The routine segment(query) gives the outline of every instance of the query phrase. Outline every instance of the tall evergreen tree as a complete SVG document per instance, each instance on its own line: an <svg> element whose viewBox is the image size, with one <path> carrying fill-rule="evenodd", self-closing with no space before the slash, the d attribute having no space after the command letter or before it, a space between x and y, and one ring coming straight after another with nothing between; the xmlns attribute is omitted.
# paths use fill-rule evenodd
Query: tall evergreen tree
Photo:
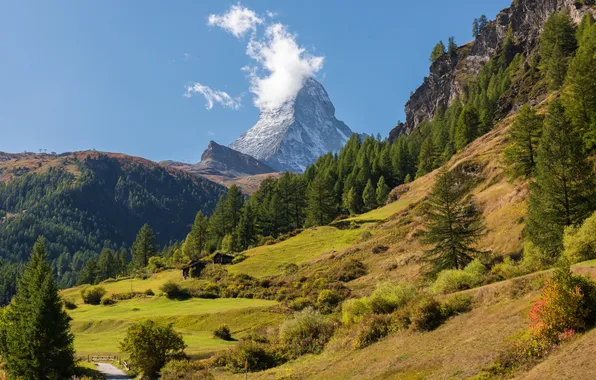
<svg viewBox="0 0 596 380"><path fill-rule="evenodd" d="M479 21L476 17L473 22L472 33L473 38L478 38L480 34Z"/></svg>
<svg viewBox="0 0 596 380"><path fill-rule="evenodd" d="M543 31L540 38L540 52L542 59L542 68L546 73L551 89L559 89L563 83L569 59L577 48L577 41L575 35L575 30L572 19L567 11L551 14L545 23Z"/></svg>
<svg viewBox="0 0 596 380"><path fill-rule="evenodd" d="M88 284L95 284L98 276L98 271L97 260L94 258L90 258L85 264L79 274L77 281L77 285Z"/></svg>
<svg viewBox="0 0 596 380"><path fill-rule="evenodd" d="M476 108L471 106L466 106L463 110L458 120L455 138L455 146L457 150L461 150L465 147L477 137L479 136L480 122Z"/></svg>
<svg viewBox="0 0 596 380"><path fill-rule="evenodd" d="M473 246L484 233L485 227L482 215L475 204L471 196L467 196L468 187L463 173L454 171L448 172L443 168L438 175L427 202L424 215L424 231L422 235L422 241L426 244L431 244L432 248L426 251L426 258L431 264L435 273L445 269L462 269L477 256L483 254Z"/></svg>
<svg viewBox="0 0 596 380"><path fill-rule="evenodd" d="M240 218L240 214L244 201L240 188L236 185L232 185L228 190L225 196L224 209L225 218L226 223L226 227L225 232L229 233L233 232L236 228L238 224Z"/></svg>
<svg viewBox="0 0 596 380"><path fill-rule="evenodd" d="M389 195L391 191L390 187L386 184L385 179L382 175L377 183L376 194L376 200L378 205L384 205L387 201Z"/></svg>
<svg viewBox="0 0 596 380"><path fill-rule="evenodd" d="M146 267L148 264L149 258L156 254L155 237L154 232L148 224L145 224L140 230L134 242L132 247L132 251L133 259L137 267Z"/></svg>
<svg viewBox="0 0 596 380"><path fill-rule="evenodd" d="M104 248L101 252L98 259L97 264L97 279L94 281L97 283L105 280L111 278L115 278L116 276L114 254L113 250L109 248Z"/></svg>
<svg viewBox="0 0 596 380"><path fill-rule="evenodd" d="M455 41L455 38L453 37L449 37L448 42L448 47L447 52L451 59L455 61L458 57L457 52L458 47Z"/></svg>
<svg viewBox="0 0 596 380"><path fill-rule="evenodd" d="M376 189L371 180L369 179L364 189L362 196L365 210L369 211L377 207L376 194Z"/></svg>
<svg viewBox="0 0 596 380"><path fill-rule="evenodd" d="M241 249L242 250L246 250L256 242L255 216L251 206L250 202L246 202L243 207L239 224L237 229L238 243Z"/></svg>
<svg viewBox="0 0 596 380"><path fill-rule="evenodd" d="M550 106L539 148L537 157L536 180L531 186L528 208L526 231L529 237L534 244L555 258L561 250L564 227L579 224L593 212L595 208L596 195L593 168L581 146L581 137L565 116L564 108L559 101L553 101Z"/></svg>
<svg viewBox="0 0 596 380"><path fill-rule="evenodd" d="M591 152L596 149L596 27L590 17L586 17L582 23L577 34L581 36L580 42L580 46L570 64L565 84L563 100L568 115L575 127L582 135L585 147Z"/></svg>
<svg viewBox="0 0 596 380"><path fill-rule="evenodd" d="M509 130L509 137L512 144L505 150L505 157L507 164L511 167L511 171L514 178L522 176L528 178L532 176L536 167L536 159L538 151L538 147L543 127L543 117L537 114L536 110L529 105L525 105L520 110L514 122Z"/></svg>
<svg viewBox="0 0 596 380"><path fill-rule="evenodd" d="M207 243L208 237L209 222L208 218L203 215L202 211L199 211L196 216L190 232L187 236L182 247L183 254L192 260L200 258Z"/></svg>
<svg viewBox="0 0 596 380"><path fill-rule="evenodd" d="M433 48L433 50L430 57L431 62L434 62L446 53L446 48L442 40Z"/></svg>
<svg viewBox="0 0 596 380"><path fill-rule="evenodd" d="M328 175L324 173L317 173L314 179L308 189L308 200L306 224L310 226L323 225L329 224L334 219L337 214L337 203L335 194L333 192L333 185Z"/></svg>
<svg viewBox="0 0 596 380"><path fill-rule="evenodd" d="M5 329L2 333L2 355L6 363L6 369L10 378L27 379L48 379L57 380L69 378L73 375L75 366L74 355L73 336L70 331L70 318L64 310L50 266L47 260L44 238L39 238L35 245L29 262L18 284L17 293L5 316Z"/></svg>

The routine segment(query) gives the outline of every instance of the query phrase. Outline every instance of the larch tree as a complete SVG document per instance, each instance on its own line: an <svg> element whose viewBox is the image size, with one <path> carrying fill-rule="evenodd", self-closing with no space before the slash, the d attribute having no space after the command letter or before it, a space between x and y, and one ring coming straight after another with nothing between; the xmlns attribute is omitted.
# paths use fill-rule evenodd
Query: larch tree
<svg viewBox="0 0 596 380"><path fill-rule="evenodd" d="M433 50L430 57L431 62L435 62L437 60L446 53L446 48L442 40L433 48Z"/></svg>
<svg viewBox="0 0 596 380"><path fill-rule="evenodd" d="M149 258L156 254L155 237L154 232L148 224L144 224L137 235L136 239L133 244L132 249L133 260L134 260L137 267L146 267L148 264Z"/></svg>
<svg viewBox="0 0 596 380"><path fill-rule="evenodd" d="M381 176L377 184L376 193L376 200L378 205L385 205L386 202L391 191L390 187L389 187L385 181L385 180L384 176Z"/></svg>
<svg viewBox="0 0 596 380"><path fill-rule="evenodd" d="M57 380L69 378L74 374L75 367L73 337L70 331L70 318L63 308L63 304L58 292L58 288L53 277L51 267L47 260L45 242L44 238L38 238L28 264L18 283L17 292L12 303L6 311L4 323L5 329L2 333L2 356L6 363L6 369L10 378L21 379L46 379Z"/></svg>
<svg viewBox="0 0 596 380"><path fill-rule="evenodd" d="M425 254L426 259L431 265L434 273L447 269L462 269L476 257L484 253L473 246L484 235L485 227L482 215L472 197L468 195L468 184L464 174L457 171L447 172L444 168L438 175L425 206L423 225L425 229L421 235L422 242L432 246Z"/></svg>
<svg viewBox="0 0 596 380"><path fill-rule="evenodd" d="M376 196L376 190L371 180L369 179L364 189L362 197L365 210L369 211L377 207Z"/></svg>
<svg viewBox="0 0 596 380"><path fill-rule="evenodd" d="M182 247L182 251L185 256L192 260L200 258L207 243L208 236L209 222L208 218L200 210L196 216L190 232L187 236Z"/></svg>
<svg viewBox="0 0 596 380"><path fill-rule="evenodd" d="M325 225L330 223L336 215L337 211L337 203L335 194L333 192L333 185L329 177L326 173L317 173L315 176L308 189L307 196L307 217L306 224L310 226Z"/></svg>
<svg viewBox="0 0 596 380"><path fill-rule="evenodd" d="M573 22L568 12L564 11L550 15L545 23L543 31L540 38L540 54L542 58L542 68L546 73L551 89L559 89L563 83L569 60L577 47L577 42Z"/></svg>
<svg viewBox="0 0 596 380"><path fill-rule="evenodd" d="M564 228L580 224L594 211L596 198L594 175L592 166L588 160L588 156L582 148L582 140L580 135L565 115L564 106L556 99L551 103L539 147L537 156L536 179L530 187L526 232L533 243L545 252L552 255L554 260L561 250Z"/></svg>
<svg viewBox="0 0 596 380"><path fill-rule="evenodd" d="M539 144L544 122L544 118L537 114L536 110L529 105L525 105L520 110L515 120L509 130L509 137L511 144L505 151L505 160L511 169L511 173L514 178L520 177L524 177L528 178L533 176L535 170Z"/></svg>

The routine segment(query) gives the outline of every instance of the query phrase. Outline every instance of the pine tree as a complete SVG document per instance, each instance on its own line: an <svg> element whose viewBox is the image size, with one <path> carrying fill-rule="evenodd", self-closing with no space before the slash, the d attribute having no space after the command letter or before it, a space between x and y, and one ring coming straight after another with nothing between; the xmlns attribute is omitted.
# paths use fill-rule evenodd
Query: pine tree
<svg viewBox="0 0 596 380"><path fill-rule="evenodd" d="M453 37L449 37L448 44L448 54L452 60L452 61L456 61L458 57L457 51L458 47L455 41L455 38Z"/></svg>
<svg viewBox="0 0 596 380"><path fill-rule="evenodd" d="M477 137L479 136L479 131L480 123L478 113L475 108L470 106L466 106L463 110L460 116L458 121L457 126L455 137L455 146L458 151L464 148Z"/></svg>
<svg viewBox="0 0 596 380"><path fill-rule="evenodd" d="M565 116L564 108L558 100L551 103L539 147L537 157L536 180L531 186L529 200L526 230L529 237L534 244L545 252L551 254L554 259L558 254L562 246L563 231L565 227L579 224L595 210L595 186L593 169L584 151L581 147L581 137Z"/></svg>
<svg viewBox="0 0 596 380"><path fill-rule="evenodd" d="M73 336L70 331L70 318L63 308L46 254L45 242L43 238L39 238L35 245L29 262L18 284L17 293L5 316L6 330L2 332L2 355L6 363L6 369L10 378L29 379L64 379L69 378L73 375L75 366L74 355Z"/></svg>
<svg viewBox="0 0 596 380"><path fill-rule="evenodd" d="M565 84L563 100L569 117L575 127L581 134L584 142L584 146L591 152L596 149L596 24L595 26L589 17L583 21L580 27L581 33L580 46L575 56L570 63L568 73Z"/></svg>
<svg viewBox="0 0 596 380"><path fill-rule="evenodd" d="M242 210L240 221L238 226L237 231L238 242L241 250L246 250L256 242L255 216L251 206L250 202L246 202Z"/></svg>
<svg viewBox="0 0 596 380"><path fill-rule="evenodd" d="M98 276L98 271L97 260L94 258L90 258L85 264L79 274L77 280L77 285L88 284L95 284Z"/></svg>
<svg viewBox="0 0 596 380"><path fill-rule="evenodd" d="M476 257L483 253L473 247L483 234L485 229L481 213L476 206L471 196L467 196L467 185L464 175L458 172L448 172L443 168L438 175L427 202L424 217L424 225L425 229L422 235L422 242L434 246L426 252L426 258L431 264L435 273L445 269L462 269Z"/></svg>
<svg viewBox="0 0 596 380"><path fill-rule="evenodd" d="M572 19L567 11L551 14L545 23L543 31L540 38L540 52L542 59L542 68L546 71L551 89L559 89L563 83L564 77L569 61L569 57L573 54L577 47L577 41L575 35L575 30Z"/></svg>
<svg viewBox="0 0 596 380"><path fill-rule="evenodd" d="M431 62L434 62L446 53L446 48L442 40L433 48L433 50L430 57Z"/></svg>
<svg viewBox="0 0 596 380"><path fill-rule="evenodd" d="M155 240L155 236L152 230L148 224L145 224L140 230L134 242L132 247L132 251L133 259L137 267L146 267L148 264L149 258L156 254Z"/></svg>
<svg viewBox="0 0 596 380"><path fill-rule="evenodd" d="M538 151L538 145L542 134L543 124L543 117L537 114L535 109L528 105L524 105L520 110L514 122L509 130L509 138L512 144L505 150L505 158L507 163L510 167L514 178L522 176L528 178L533 175L536 165L536 158Z"/></svg>
<svg viewBox="0 0 596 380"><path fill-rule="evenodd" d="M309 226L324 225L331 223L337 214L337 208L336 197L333 191L333 184L327 174L318 172L308 189L307 204L307 216L306 223Z"/></svg>
<svg viewBox="0 0 596 380"><path fill-rule="evenodd" d="M376 190L371 180L369 179L366 185L362 195L364 207L365 207L365 210L369 211L377 207L376 194Z"/></svg>
<svg viewBox="0 0 596 380"><path fill-rule="evenodd" d="M415 177L421 177L434 170L434 166L436 161L436 156L434 146L431 138L427 138L423 143L420 152L418 162L418 169Z"/></svg>
<svg viewBox="0 0 596 380"><path fill-rule="evenodd" d="M98 283L107 279L116 277L115 268L114 254L113 250L108 248L104 248L101 252L98 259L97 264L97 277L95 282Z"/></svg>
<svg viewBox="0 0 596 380"><path fill-rule="evenodd" d="M182 247L182 251L185 256L192 260L200 258L207 243L208 237L209 222L208 218L203 215L202 211L199 211L196 216L190 232L187 236Z"/></svg>
<svg viewBox="0 0 596 380"><path fill-rule="evenodd" d="M476 17L473 22L472 33L473 38L478 38L480 34L479 21Z"/></svg>
<svg viewBox="0 0 596 380"><path fill-rule="evenodd" d="M376 200L378 205L382 205L386 204L389 195L391 191L390 187L386 184L385 179L382 175L377 183L376 196Z"/></svg>
<svg viewBox="0 0 596 380"><path fill-rule="evenodd" d="M348 212L352 215L358 214L360 210L360 201L357 189L355 187L351 187L344 195L344 208L348 210Z"/></svg>
<svg viewBox="0 0 596 380"><path fill-rule="evenodd" d="M240 218L240 214L244 201L240 188L236 185L232 185L228 190L225 196L224 209L224 218L226 222L225 232L229 233L233 232L236 228L238 224Z"/></svg>

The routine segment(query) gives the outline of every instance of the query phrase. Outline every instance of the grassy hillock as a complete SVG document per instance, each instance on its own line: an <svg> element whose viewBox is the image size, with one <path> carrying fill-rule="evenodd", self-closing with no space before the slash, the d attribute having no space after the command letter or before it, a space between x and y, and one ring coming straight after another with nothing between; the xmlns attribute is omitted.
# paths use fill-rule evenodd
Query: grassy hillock
<svg viewBox="0 0 596 380"><path fill-rule="evenodd" d="M159 289L166 281L176 281L182 283L179 270L172 270L162 272L144 280L138 279L132 280L133 291L141 292L151 288L158 295L121 301L113 305L84 305L80 295L81 287L71 288L62 292L63 298L76 302L77 308L68 311L72 319L71 325L75 338L75 348L78 355L119 355L118 345L131 323L146 319L169 323L182 334L188 347L185 352L192 356L203 356L218 350L234 345L236 341L226 341L213 337L213 331L222 324L227 324L235 338L240 338L253 330L278 325L283 321L284 315L274 306L278 303L274 301L241 298L227 299L205 299L193 298L186 300L171 300L160 294ZM100 284L107 290L107 296L129 292L131 288L131 279Z"/></svg>

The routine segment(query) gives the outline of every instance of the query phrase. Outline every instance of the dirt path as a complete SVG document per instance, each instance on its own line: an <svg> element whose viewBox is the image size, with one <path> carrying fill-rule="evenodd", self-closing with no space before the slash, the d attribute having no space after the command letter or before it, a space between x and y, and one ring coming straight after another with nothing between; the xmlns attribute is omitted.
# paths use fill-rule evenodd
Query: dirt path
<svg viewBox="0 0 596 380"><path fill-rule="evenodd" d="M123 371L111 364L105 363L97 363L97 368L106 378L106 380L115 380L132 379L126 375Z"/></svg>

